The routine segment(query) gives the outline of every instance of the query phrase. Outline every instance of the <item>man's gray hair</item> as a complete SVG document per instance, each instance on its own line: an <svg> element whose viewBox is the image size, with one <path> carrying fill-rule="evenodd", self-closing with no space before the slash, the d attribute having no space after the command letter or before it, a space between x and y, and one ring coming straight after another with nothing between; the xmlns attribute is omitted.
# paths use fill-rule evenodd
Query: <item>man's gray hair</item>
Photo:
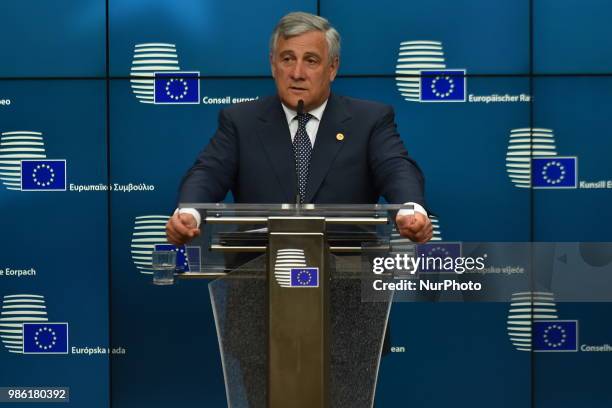
<svg viewBox="0 0 612 408"><path fill-rule="evenodd" d="M319 16L303 12L293 12L283 16L273 31L270 41L270 53L274 55L276 45L280 36L285 39L303 34L312 31L320 31L324 33L328 47L329 59L331 64L340 54L340 36L337 30L331 26L328 20Z"/></svg>

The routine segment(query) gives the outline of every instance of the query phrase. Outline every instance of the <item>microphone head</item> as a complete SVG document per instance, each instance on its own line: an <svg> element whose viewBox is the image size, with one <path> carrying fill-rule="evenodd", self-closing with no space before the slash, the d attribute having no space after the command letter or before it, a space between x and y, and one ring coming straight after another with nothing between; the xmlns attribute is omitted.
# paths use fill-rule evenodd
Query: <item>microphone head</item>
<svg viewBox="0 0 612 408"><path fill-rule="evenodd" d="M297 113L298 115L302 115L304 112L303 113L304 107L304 102L301 98L298 102L297 107Z"/></svg>

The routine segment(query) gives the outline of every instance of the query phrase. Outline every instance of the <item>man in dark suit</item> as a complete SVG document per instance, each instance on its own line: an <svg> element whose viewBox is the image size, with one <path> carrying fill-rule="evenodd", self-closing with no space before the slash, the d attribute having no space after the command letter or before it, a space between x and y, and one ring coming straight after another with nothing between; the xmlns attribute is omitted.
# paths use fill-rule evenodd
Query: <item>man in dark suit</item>
<svg viewBox="0 0 612 408"><path fill-rule="evenodd" d="M330 86L338 71L340 44L339 34L324 18L306 13L290 13L281 19L273 33L270 45L270 62L277 89L277 95L223 109L219 115L219 127L209 144L200 155L181 183L179 202L220 202L230 190L238 203L280 203L295 202L296 192L303 203L354 204L377 203L380 195L391 203L409 203L414 205L415 213L399 212L396 221L400 234L416 242L426 242L432 237L432 225L424 208L423 177L416 163L409 157L397 132L392 108L381 104L332 94ZM199 234L199 213L192 209L177 209L166 226L168 241L176 245L182 245Z"/></svg>

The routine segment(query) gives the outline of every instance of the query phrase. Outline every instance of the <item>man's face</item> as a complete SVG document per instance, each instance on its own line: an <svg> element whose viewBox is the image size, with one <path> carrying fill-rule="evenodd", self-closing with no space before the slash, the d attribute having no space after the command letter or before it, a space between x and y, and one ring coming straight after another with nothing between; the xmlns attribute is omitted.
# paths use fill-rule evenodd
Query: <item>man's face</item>
<svg viewBox="0 0 612 408"><path fill-rule="evenodd" d="M285 39L280 36L277 41L274 53L270 58L272 72L281 101L291 109L296 110L298 101L303 99L305 112L320 106L330 95L330 84L335 78L338 67L338 58L334 61L329 60L328 48L324 33L319 31L311 31L303 34Z"/></svg>

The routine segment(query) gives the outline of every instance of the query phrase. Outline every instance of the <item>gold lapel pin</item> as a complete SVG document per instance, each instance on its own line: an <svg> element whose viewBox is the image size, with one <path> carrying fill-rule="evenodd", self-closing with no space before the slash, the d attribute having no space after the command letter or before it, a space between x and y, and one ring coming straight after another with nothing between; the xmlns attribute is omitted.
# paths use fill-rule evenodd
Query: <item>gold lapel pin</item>
<svg viewBox="0 0 612 408"><path fill-rule="evenodd" d="M343 140L345 136L341 133L339 133L336 135L336 139L339 141L342 141Z"/></svg>

